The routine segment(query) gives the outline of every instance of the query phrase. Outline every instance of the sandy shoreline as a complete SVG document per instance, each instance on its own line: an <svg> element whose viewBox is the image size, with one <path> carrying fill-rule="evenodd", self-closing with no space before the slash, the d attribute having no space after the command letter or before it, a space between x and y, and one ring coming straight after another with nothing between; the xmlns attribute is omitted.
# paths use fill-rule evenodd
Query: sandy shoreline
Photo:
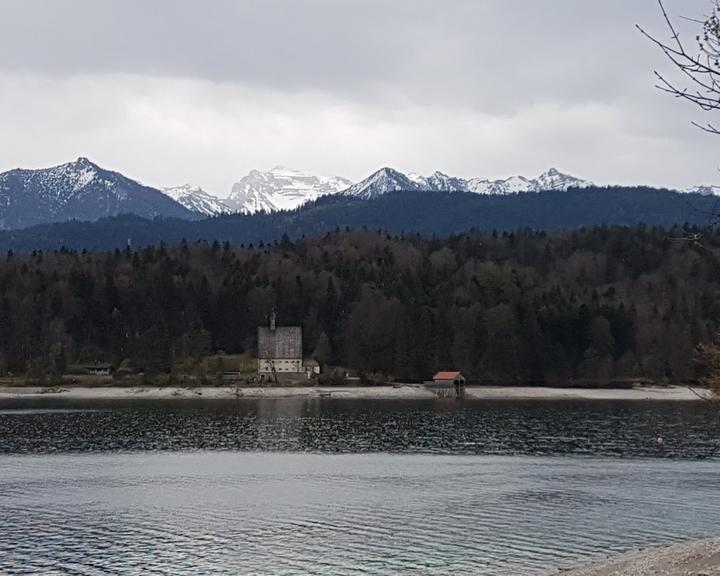
<svg viewBox="0 0 720 576"><path fill-rule="evenodd" d="M626 554L591 567L582 568L559 572L564 576L720 576L720 539L707 540L678 544L672 546L660 548L654 548Z"/></svg>
<svg viewBox="0 0 720 576"><path fill-rule="evenodd" d="M207 387L195 388L173 387L63 387L59 389L36 387L0 387L0 399L59 398L84 400L141 399L171 399L300 398L373 399L406 399L411 400L436 398L434 393L421 386L379 386L375 387L247 387L243 388L227 387ZM468 387L466 393L467 400L497 399L502 400L566 400L570 399L585 400L641 400L702 401L691 389L681 386L666 387L638 387L630 389L579 389L528 387Z"/></svg>

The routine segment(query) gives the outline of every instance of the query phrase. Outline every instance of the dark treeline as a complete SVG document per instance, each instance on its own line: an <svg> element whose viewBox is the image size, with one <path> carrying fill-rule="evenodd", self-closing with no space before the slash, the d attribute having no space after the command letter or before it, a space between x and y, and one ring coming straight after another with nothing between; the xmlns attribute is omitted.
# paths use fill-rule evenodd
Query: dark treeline
<svg viewBox="0 0 720 576"><path fill-rule="evenodd" d="M633 188L618 187L594 188L505 195L462 193L401 191L366 200L341 196L327 196L292 211L269 214L229 215L195 221L172 219L147 220L137 216L125 215L94 222L77 221L40 226L22 230L0 231L0 251L56 250L62 248L100 250L161 244L176 244L181 241L216 240L233 244L274 242L286 234L292 239L321 235L338 227L382 229L394 234L409 233L444 236L473 229L511 231L523 228L542 230L566 230L598 225L633 226L643 224L669 227L686 223L704 225L715 208L716 197L639 187Z"/></svg>
<svg viewBox="0 0 720 576"><path fill-rule="evenodd" d="M179 361L217 351L254 355L257 326L265 324L270 310L276 308L280 324L303 325L305 354L323 363L407 379L427 378L437 369L462 369L472 380L507 383L645 377L675 382L694 377L693 352L697 343L710 340L720 325L720 235L706 229L700 243L680 240L688 231L679 229L602 227L565 233L469 233L440 239L411 236L399 237L376 231L338 231L294 242L286 238L273 245L238 246L198 243L99 253L62 251L0 257L0 373L62 372L69 363L105 361L146 371L170 371Z"/></svg>

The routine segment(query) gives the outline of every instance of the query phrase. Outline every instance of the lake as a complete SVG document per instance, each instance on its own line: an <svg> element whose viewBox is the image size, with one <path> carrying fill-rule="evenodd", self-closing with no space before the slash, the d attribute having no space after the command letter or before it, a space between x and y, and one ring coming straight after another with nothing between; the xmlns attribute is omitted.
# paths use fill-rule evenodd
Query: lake
<svg viewBox="0 0 720 576"><path fill-rule="evenodd" d="M67 402L51 399L3 401L0 413L0 574L435 574L540 575L611 552L646 545L720 534L720 428L715 413L703 403L623 402L515 402L279 400L124 402ZM665 449L657 448L656 434L665 435Z"/></svg>

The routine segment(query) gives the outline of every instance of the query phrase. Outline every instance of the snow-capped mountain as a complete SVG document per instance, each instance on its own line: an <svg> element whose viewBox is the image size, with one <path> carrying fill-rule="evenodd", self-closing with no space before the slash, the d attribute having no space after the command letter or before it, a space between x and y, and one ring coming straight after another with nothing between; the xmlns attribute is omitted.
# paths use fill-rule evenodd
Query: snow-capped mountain
<svg viewBox="0 0 720 576"><path fill-rule="evenodd" d="M459 192L472 192L486 194L512 194L524 192L537 192L553 190L566 190L570 188L584 188L592 185L591 183L563 173L553 168L534 179L528 179L522 176L517 176L502 180L491 180L483 178L464 179L450 176L438 171L427 177L414 174L407 175L390 168L383 168L366 179L343 191L342 194L367 199L373 198L391 191L408 190Z"/></svg>
<svg viewBox="0 0 720 576"><path fill-rule="evenodd" d="M203 215L212 216L228 213L233 211L224 201L206 192L200 187L195 187L188 184L180 186L162 188L161 191L168 196L193 212Z"/></svg>
<svg viewBox="0 0 720 576"><path fill-rule="evenodd" d="M506 179L491 180L484 178L475 178L467 180L467 191L483 194L497 194L501 195L514 194L534 191L534 181L522 176L516 176Z"/></svg>
<svg viewBox="0 0 720 576"><path fill-rule="evenodd" d="M233 211L247 213L255 213L260 211L271 212L282 210L292 210L307 202L314 200L322 196L336 193L351 186L352 181L339 177L326 177L309 175L281 166L276 166L272 170L265 172L254 170L232 186L231 194L225 202Z"/></svg>
<svg viewBox="0 0 720 576"><path fill-rule="evenodd" d="M571 188L584 188L592 185L592 183L561 172L553 167L534 179L529 179L523 176L514 176L506 179L492 180L480 178L474 178L467 181L467 190L472 192L488 194L512 194L526 192L538 192L556 190L567 190Z"/></svg>
<svg viewBox="0 0 720 576"><path fill-rule="evenodd" d="M583 188L591 186L592 183L570 175L562 173L555 168L551 168L534 180L535 191L560 190L566 190L570 188Z"/></svg>
<svg viewBox="0 0 720 576"><path fill-rule="evenodd" d="M435 171L430 177L414 176L410 176L413 181L420 183L425 189L437 191L455 192L462 191L467 191L467 182L460 178L449 176L439 171Z"/></svg>
<svg viewBox="0 0 720 576"><path fill-rule="evenodd" d="M480 178L462 179L437 171L429 176L403 173L391 168L383 168L357 184L345 178L314 176L280 166L265 172L254 170L234 185L228 199L222 200L198 187L187 185L158 189L145 186L118 173L106 170L84 158L77 161L42 170L13 170L0 174L0 229L11 229L71 219L88 220L125 213L151 218L156 217L196 218L234 212L250 213L291 210L325 195L337 194L365 199L372 199L392 191L412 191L471 192L485 194L511 194L549 190L566 190L572 187L588 187L591 183L552 169L534 179L517 176L502 180ZM686 190L704 194L720 194L720 187L705 186Z"/></svg>
<svg viewBox="0 0 720 576"><path fill-rule="evenodd" d="M379 170L364 180L347 188L341 192L343 195L356 197L368 200L389 192L396 191L421 190L427 189L424 181L417 176L413 179L391 168L386 167Z"/></svg>
<svg viewBox="0 0 720 576"><path fill-rule="evenodd" d="M564 174L553 168L534 179L530 179L520 176L512 177L505 180L492 180L480 178L466 179L450 176L438 171L428 176L422 176L414 173L406 174L385 166L365 179L355 184L346 179L338 177L332 178L312 176L280 166L267 172L254 170L233 186L231 195L224 203L233 211L251 213L262 211L269 212L293 209L324 195L339 194L365 199L371 199L392 191L414 190L456 192L473 192L487 194L507 194L548 190L566 190L572 187L588 187L590 183L575 177Z"/></svg>
<svg viewBox="0 0 720 576"><path fill-rule="evenodd" d="M128 213L150 218L159 216L166 217L191 218L196 217L189 210L158 190L145 186L118 173L103 169L83 157L73 162L46 169L32 170L16 169L0 174L0 228L6 229L19 228L40 224L74 219L83 220L96 220L102 217Z"/></svg>

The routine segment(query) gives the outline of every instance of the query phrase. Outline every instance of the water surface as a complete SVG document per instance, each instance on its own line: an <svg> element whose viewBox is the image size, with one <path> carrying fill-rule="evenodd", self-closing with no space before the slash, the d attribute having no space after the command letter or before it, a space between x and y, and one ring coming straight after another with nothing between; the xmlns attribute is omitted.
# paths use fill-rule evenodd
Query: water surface
<svg viewBox="0 0 720 576"><path fill-rule="evenodd" d="M87 402L44 399L0 402L0 453L164 450L222 450L345 453L387 452L404 453L516 455L591 455L595 456L705 458L715 455L720 444L720 424L715 411L702 402L498 401L394 401L299 399L269 400L184 400ZM665 436L665 449L658 450L656 440L658 432Z"/></svg>
<svg viewBox="0 0 720 576"><path fill-rule="evenodd" d="M700 403L542 402L394 402L315 400L196 402L61 403L3 402L0 412L0 574L298 574L420 574L543 575L565 566L628 548L720 534L720 462L715 455L720 430L714 412ZM660 451L654 441L659 430L665 434L667 447Z"/></svg>

